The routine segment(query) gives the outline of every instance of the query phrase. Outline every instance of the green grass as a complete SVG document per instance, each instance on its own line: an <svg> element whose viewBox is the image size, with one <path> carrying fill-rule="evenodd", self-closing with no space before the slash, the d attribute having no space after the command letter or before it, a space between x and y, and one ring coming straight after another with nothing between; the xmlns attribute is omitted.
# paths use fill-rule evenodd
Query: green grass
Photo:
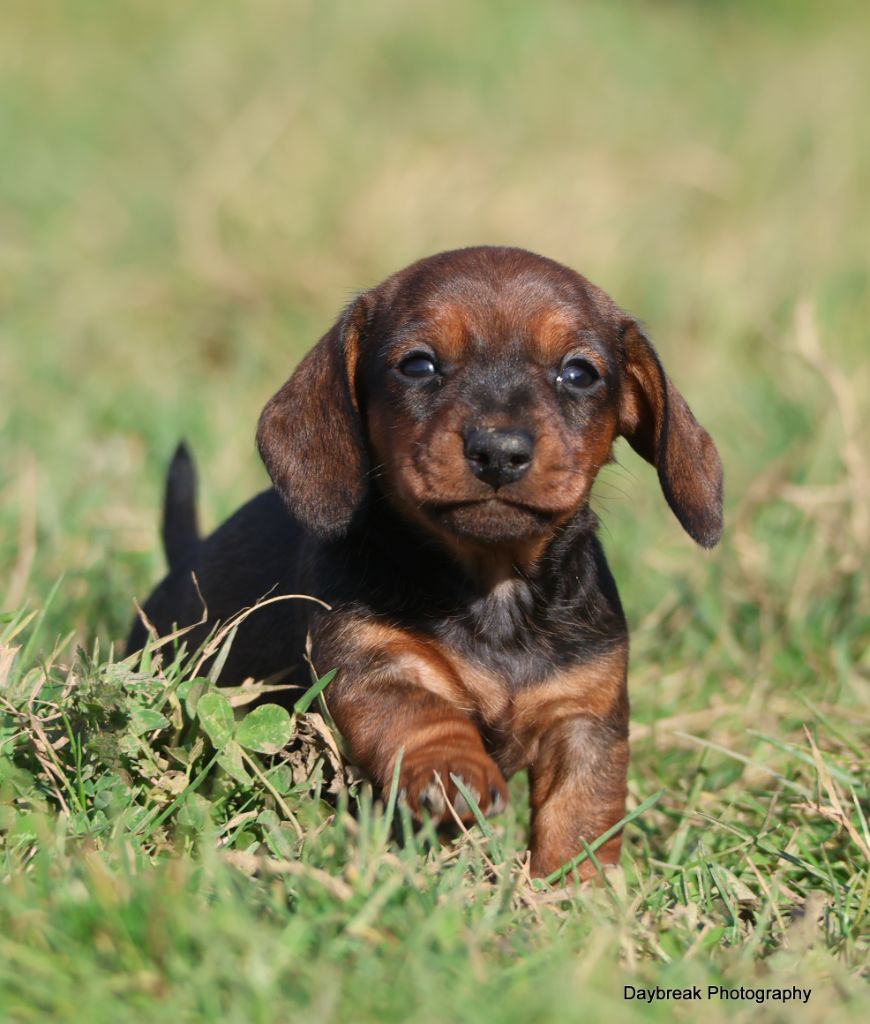
<svg viewBox="0 0 870 1024"><path fill-rule="evenodd" d="M870 905L867 753L870 730L868 269L870 141L866 126L868 12L858 3L663 2L368 4L49 2L9 1L0 16L0 769L0 1020L118 1022L160 1019L250 1021L866 1020ZM670 373L719 444L726 470L726 538L712 555L693 548L665 507L651 470L624 448L595 491L606 546L632 626L633 753L629 808L650 804L627 825L622 873L588 892L531 885L519 860L526 843L525 779L514 779L508 812L446 846L390 817L336 752L318 718L302 713L287 753L274 758L256 726L232 722L191 659L156 650L139 666L114 655L139 600L163 571L156 529L162 472L180 435L189 438L201 467L204 517L213 525L266 482L251 440L260 407L351 294L420 255L481 241L524 245L577 267L645 320ZM623 1000L623 986L692 986L811 986L808 1006L714 1001L646 1004Z"/></svg>

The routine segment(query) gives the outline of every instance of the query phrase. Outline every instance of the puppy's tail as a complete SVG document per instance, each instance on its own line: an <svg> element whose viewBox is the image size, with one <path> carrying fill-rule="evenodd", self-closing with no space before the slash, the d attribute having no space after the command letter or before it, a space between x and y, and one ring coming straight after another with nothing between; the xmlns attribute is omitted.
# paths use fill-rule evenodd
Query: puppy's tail
<svg viewBox="0 0 870 1024"><path fill-rule="evenodd" d="M182 441L178 446L171 460L166 479L162 525L162 539L170 570L177 568L188 560L200 538L197 519L196 496L197 485L195 464L186 443Z"/></svg>

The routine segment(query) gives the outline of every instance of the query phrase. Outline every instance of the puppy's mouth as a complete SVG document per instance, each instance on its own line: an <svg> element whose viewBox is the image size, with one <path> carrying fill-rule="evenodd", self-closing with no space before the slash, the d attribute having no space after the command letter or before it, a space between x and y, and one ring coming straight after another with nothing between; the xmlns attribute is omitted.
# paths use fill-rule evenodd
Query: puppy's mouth
<svg viewBox="0 0 870 1024"><path fill-rule="evenodd" d="M426 503L423 507L426 513L437 523L460 537L491 543L521 540L542 535L552 528L553 514L531 506L494 496L485 499L442 503L436 502Z"/></svg>

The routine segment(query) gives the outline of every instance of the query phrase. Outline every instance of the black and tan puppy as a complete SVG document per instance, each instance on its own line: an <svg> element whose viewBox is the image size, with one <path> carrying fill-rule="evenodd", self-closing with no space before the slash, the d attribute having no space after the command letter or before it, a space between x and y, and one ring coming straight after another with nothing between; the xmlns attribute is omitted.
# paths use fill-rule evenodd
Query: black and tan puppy
<svg viewBox="0 0 870 1024"><path fill-rule="evenodd" d="M191 465L182 452L170 471L164 532L171 572L144 607L160 635L209 615L188 642L266 595L311 594L331 605L330 613L308 602L279 602L256 611L241 626L220 681L231 683L283 673L305 684L304 648L309 630L317 670L340 669L327 692L327 704L356 761L379 787L388 787L401 751L400 790L414 812L447 818L444 790L463 819L471 817L450 776L460 776L489 813L506 800L506 777L529 768L532 806L531 871L540 876L558 868L624 816L628 757L627 636L625 620L588 503L591 485L620 435L656 468L664 495L685 530L705 548L717 544L722 528L722 473L716 448L664 371L637 322L582 276L550 260L517 249L480 247L445 253L420 261L358 297L266 406L258 428L258 446L274 484L204 540L196 532ZM602 863L616 862L621 842L617 835L597 851ZM129 651L145 643L144 625L134 625Z"/></svg>

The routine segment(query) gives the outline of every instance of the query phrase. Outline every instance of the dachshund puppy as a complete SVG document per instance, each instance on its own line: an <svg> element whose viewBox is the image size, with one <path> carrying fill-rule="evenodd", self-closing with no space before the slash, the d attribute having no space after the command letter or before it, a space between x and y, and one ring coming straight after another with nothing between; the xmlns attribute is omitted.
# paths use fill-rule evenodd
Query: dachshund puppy
<svg viewBox="0 0 870 1024"><path fill-rule="evenodd" d="M400 794L415 814L450 820L444 794L464 821L473 817L451 776L462 778L484 813L495 813L507 799L506 778L525 768L531 773L531 873L543 877L566 863L624 816L628 757L627 629L589 505L590 487L619 435L656 468L664 497L686 531L703 547L715 546L722 532L722 471L717 449L669 378L636 320L574 270L517 248L480 247L442 253L414 264L356 299L264 408L256 440L275 488L256 497L209 537L198 539L191 462L181 448L170 471L163 530L171 572L145 605L145 615L159 634L202 620L189 642L266 595L313 594L332 610L304 601L275 602L251 614L241 626L219 679L228 684L280 674L303 683L306 636L317 671L340 669L326 693L328 707L356 762L381 790L389 789L398 758ZM622 838L616 834L596 851L602 864L617 862ZM129 640L130 653L144 645L146 627L137 621ZM579 866L581 878L594 872L588 859Z"/></svg>

